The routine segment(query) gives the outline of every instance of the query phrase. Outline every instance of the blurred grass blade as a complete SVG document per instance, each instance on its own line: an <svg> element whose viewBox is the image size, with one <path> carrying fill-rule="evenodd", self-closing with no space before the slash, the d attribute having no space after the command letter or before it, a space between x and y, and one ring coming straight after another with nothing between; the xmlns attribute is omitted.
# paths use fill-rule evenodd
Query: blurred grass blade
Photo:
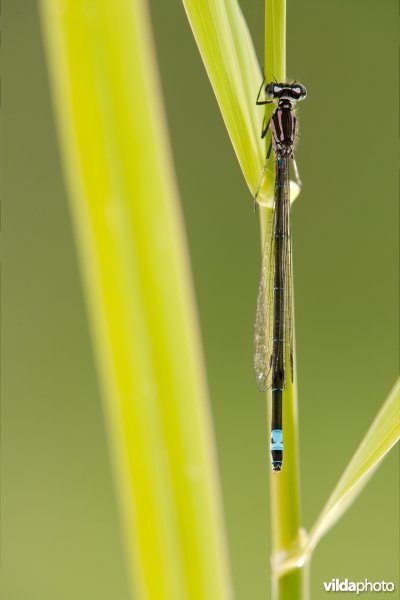
<svg viewBox="0 0 400 600"><path fill-rule="evenodd" d="M190 24L216 97L243 174L252 195L255 193L265 160L265 150L260 135L264 110L255 104L257 92L262 82L262 76L249 32L237 0L183 0ZM273 168L267 170L259 197L260 203L270 204L273 194Z"/></svg>
<svg viewBox="0 0 400 600"><path fill-rule="evenodd" d="M104 403L129 566L138 599L231 598L231 590L221 516L214 449L204 373L181 218L167 139L147 10L144 0L41 0L42 17L65 170Z"/></svg>
<svg viewBox="0 0 400 600"><path fill-rule="evenodd" d="M396 383L349 464L311 532L308 539L307 548L312 550L321 538L343 514L355 500L389 450L396 444L400 437L400 378Z"/></svg>

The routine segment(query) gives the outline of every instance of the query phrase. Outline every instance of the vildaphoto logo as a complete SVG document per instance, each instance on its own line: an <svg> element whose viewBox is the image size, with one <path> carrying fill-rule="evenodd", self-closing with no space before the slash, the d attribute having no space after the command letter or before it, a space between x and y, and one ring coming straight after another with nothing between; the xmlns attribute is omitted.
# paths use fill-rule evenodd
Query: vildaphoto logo
<svg viewBox="0 0 400 600"><path fill-rule="evenodd" d="M358 595L365 592L393 592L395 589L395 584L392 582L381 581L371 582L367 580L355 582L347 579L344 580L334 579L328 582L323 582L324 587L326 592L354 592Z"/></svg>

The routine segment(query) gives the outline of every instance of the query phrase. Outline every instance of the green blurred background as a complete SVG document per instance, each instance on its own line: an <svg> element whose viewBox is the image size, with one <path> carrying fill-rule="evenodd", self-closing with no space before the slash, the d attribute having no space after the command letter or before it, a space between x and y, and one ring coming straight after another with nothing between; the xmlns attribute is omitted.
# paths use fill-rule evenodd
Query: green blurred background
<svg viewBox="0 0 400 600"><path fill-rule="evenodd" d="M1 600L128 600L128 591L100 402L50 100L37 5L31 0L2 0L2 129L3 199L2 262L2 355ZM306 84L310 95L300 108L300 142L297 157L304 189L293 210L294 263L303 522L310 527L396 378L398 366L398 208L398 142L397 5L394 0L288 1L288 75ZM150 2L174 157L186 223L208 373L234 582L237 600L269 598L269 545L268 462L264 399L255 389L252 367L252 333L260 260L258 224L251 198L243 180L179 0ZM322 582L337 578L399 581L399 452L394 450L384 462L357 502L321 543L312 562L313 599L325 597ZM242 0L241 4L262 62L264 13L262 0Z"/></svg>

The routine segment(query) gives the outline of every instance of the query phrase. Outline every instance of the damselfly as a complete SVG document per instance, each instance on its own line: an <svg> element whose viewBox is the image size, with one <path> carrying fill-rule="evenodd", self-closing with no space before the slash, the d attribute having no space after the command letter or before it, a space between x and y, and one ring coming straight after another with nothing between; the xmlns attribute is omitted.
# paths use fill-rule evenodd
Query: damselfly
<svg viewBox="0 0 400 600"><path fill-rule="evenodd" d="M257 302L254 345L254 363L257 385L261 392L272 387L271 443L270 447L272 467L273 471L281 471L283 456L282 416L282 393L286 385L288 375L293 381L293 323L290 212L289 167L289 160L292 159L297 179L298 175L294 157L294 148L296 132L296 118L294 111L296 102L305 98L307 93L305 87L298 83L269 83L264 87L264 80L257 96L257 104L261 105L275 103L276 107L268 122L264 122L261 137L264 138L270 129L271 139L261 179L255 195L256 199L272 148L275 156L275 188L273 209L270 213L266 230L260 281ZM260 100L260 95L263 88L266 100Z"/></svg>

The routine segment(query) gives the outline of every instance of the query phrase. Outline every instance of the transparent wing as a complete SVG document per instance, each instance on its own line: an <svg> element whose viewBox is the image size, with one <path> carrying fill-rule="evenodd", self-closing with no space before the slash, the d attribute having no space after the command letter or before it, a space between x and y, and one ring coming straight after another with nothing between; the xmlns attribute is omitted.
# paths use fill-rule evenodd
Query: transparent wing
<svg viewBox="0 0 400 600"><path fill-rule="evenodd" d="M275 208L269 212L266 230L260 279L258 292L254 339L254 366L257 386L260 391L266 391L271 385L273 366L273 328L274 316L273 312L274 300L273 293L275 264L274 253ZM283 273L285 285L284 301L284 327L283 332L284 336L283 371L285 388L287 381L287 365L290 369L290 377L293 382L293 313L292 290L292 263L290 217L290 204L288 171L287 169L283 192L284 214L284 240L283 263ZM286 364L289 358L289 365Z"/></svg>
<svg viewBox="0 0 400 600"><path fill-rule="evenodd" d="M272 347L273 307L274 256L274 232L275 210L269 210L266 229L260 278L258 291L254 337L254 366L257 386L260 391L265 391L271 386Z"/></svg>
<svg viewBox="0 0 400 600"><path fill-rule="evenodd" d="M289 176L289 170L287 168L284 192L284 208L285 212L284 227L284 238L285 242L284 257L285 304L284 309L285 320L284 321L284 373L285 387L287 382L287 364L286 366L287 357L289 358L290 376L293 382L293 321L292 270L292 255L291 238L290 215L290 199Z"/></svg>

